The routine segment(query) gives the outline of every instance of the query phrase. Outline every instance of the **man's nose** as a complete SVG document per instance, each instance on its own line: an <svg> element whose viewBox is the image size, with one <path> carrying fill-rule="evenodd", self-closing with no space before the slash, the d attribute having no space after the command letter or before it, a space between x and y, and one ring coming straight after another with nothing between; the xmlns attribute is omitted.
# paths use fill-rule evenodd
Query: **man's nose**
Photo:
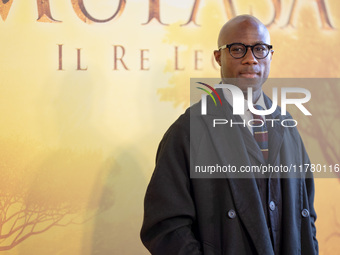
<svg viewBox="0 0 340 255"><path fill-rule="evenodd" d="M254 55L250 47L246 48L248 49L245 56L244 56L242 60L242 64L258 64L258 60L257 59Z"/></svg>

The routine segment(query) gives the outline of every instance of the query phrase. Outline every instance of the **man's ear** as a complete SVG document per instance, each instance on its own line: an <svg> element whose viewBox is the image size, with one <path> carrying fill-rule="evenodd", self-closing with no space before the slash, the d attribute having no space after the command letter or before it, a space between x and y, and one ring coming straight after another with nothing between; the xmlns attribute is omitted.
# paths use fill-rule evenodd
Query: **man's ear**
<svg viewBox="0 0 340 255"><path fill-rule="evenodd" d="M270 54L271 52L270 60L272 60L272 57L274 53L274 50L271 50Z"/></svg>
<svg viewBox="0 0 340 255"><path fill-rule="evenodd" d="M214 56L216 61L219 65L220 67L221 65L221 51L217 50L214 51Z"/></svg>

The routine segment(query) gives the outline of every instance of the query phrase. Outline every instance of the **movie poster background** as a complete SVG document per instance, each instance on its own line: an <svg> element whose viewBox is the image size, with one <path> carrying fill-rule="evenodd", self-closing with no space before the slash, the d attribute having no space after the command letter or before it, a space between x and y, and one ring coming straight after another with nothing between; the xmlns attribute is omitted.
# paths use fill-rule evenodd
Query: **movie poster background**
<svg viewBox="0 0 340 255"><path fill-rule="evenodd" d="M337 0L209 0L164 1L150 0L101 0L25 1L7 0L0 2L0 49L0 172L0 249L5 254L148 254L138 238L143 214L143 197L154 167L154 160L158 143L169 126L189 105L189 92L190 78L219 77L219 71L212 58L219 29L227 20L237 14L251 13L268 25L275 51L273 58L270 78L339 78L340 6ZM314 122L302 125L300 130L310 157L322 158L328 164L339 163L339 132L329 127L339 127L339 108L337 103L340 93L337 85L331 90L321 87L312 97L324 97L327 114L315 113ZM320 254L335 254L340 248L340 204L340 180L336 177L331 179L316 179L316 192L315 205L318 215L317 225Z"/></svg>

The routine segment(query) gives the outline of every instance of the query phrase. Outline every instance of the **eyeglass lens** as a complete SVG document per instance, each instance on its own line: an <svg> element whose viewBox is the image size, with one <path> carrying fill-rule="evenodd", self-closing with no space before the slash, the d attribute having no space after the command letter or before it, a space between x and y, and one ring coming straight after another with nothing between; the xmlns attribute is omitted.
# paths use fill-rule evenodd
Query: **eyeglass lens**
<svg viewBox="0 0 340 255"><path fill-rule="evenodd" d="M247 51L247 47L245 45L241 44L233 44L230 48L230 53L232 57L237 58L241 58L245 55ZM262 44L257 44L252 47L252 51L255 57L261 59L261 58L265 58L268 55L269 51L268 47L266 45Z"/></svg>

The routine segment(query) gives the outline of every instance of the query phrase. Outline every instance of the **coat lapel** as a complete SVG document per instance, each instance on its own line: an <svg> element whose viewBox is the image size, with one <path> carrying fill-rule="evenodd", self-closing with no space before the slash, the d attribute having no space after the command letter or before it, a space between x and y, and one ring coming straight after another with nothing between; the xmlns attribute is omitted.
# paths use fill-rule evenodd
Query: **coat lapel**
<svg viewBox="0 0 340 255"><path fill-rule="evenodd" d="M228 179L234 199L235 206L239 217L243 223L253 242L258 254L269 255L274 255L274 253L266 221L261 202L260 197L256 183L254 178L249 179Z"/></svg>
<svg viewBox="0 0 340 255"><path fill-rule="evenodd" d="M228 124L224 129L212 128L212 120L216 118L236 121L241 122L240 116L233 116L231 107L222 95L224 105L216 107L211 100L208 100L208 115L202 117L211 134L210 136L214 144L217 148L218 157L222 164L236 166L237 170L243 166L252 165L248 155L251 155L264 164L263 156L249 130L241 125L236 125L232 127ZM235 208L241 221L244 225L252 240L258 254L270 255L274 254L268 230L265 216L263 210L261 200L255 179L253 174L249 174L249 178L233 178L236 176L226 175L227 180L234 198ZM226 148L233 147L232 155L229 155L229 152L226 153ZM223 95L221 89L218 94Z"/></svg>
<svg viewBox="0 0 340 255"><path fill-rule="evenodd" d="M232 115L233 108L224 98L222 89L216 89L221 98L223 103L222 106L215 106L212 100L208 99L207 103L208 111L208 115L214 118L224 118L229 121L231 120L235 123L239 123L243 122L242 118L238 115ZM249 131L247 127L239 124L235 124L231 129L229 125L230 131L236 131L241 132L242 139L238 139L238 141L244 140L245 148L249 154L262 164L266 164L261 151L258 146L253 136ZM269 98L267 99L271 102ZM212 124L207 124L210 125Z"/></svg>

